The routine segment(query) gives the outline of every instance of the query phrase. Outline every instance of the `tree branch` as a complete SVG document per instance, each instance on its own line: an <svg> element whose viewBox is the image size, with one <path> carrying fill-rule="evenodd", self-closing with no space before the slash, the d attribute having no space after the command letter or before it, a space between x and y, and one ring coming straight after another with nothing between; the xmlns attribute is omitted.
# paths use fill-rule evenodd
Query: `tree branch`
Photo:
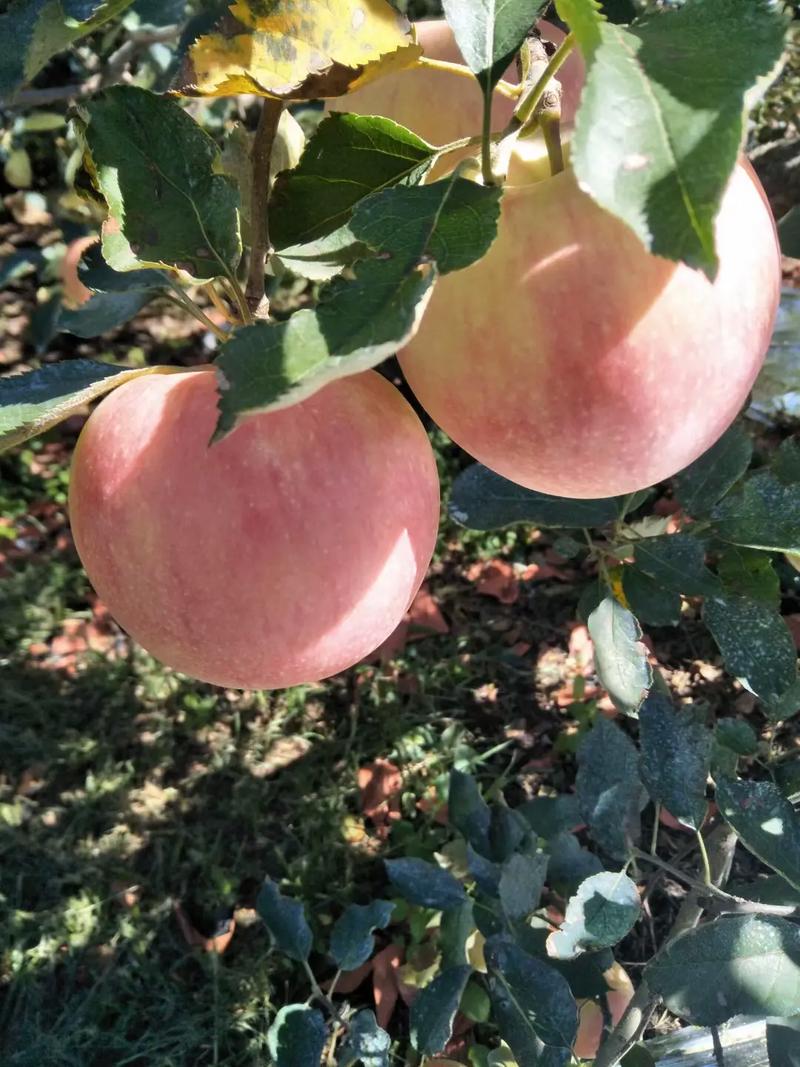
<svg viewBox="0 0 800 1067"><path fill-rule="evenodd" d="M644 977L619 1023L604 1039L594 1063L594 1067L615 1067L627 1052L640 1039L660 1001L660 996L651 992ZM725 824L719 824L707 837L707 847L713 887L720 888L727 881L737 840L736 833ZM685 898L662 949L681 933L696 926L702 916L704 908L703 892L709 893L709 887L698 885ZM642 854L642 858L654 859L647 854Z"/></svg>
<svg viewBox="0 0 800 1067"><path fill-rule="evenodd" d="M251 222L252 243L245 297L249 308L255 318L265 318L268 311L265 298L265 270L267 257L271 250L268 221L268 207L271 153L278 125L283 108L283 101L266 97L263 101L260 117L251 152L252 180L251 207Z"/></svg>

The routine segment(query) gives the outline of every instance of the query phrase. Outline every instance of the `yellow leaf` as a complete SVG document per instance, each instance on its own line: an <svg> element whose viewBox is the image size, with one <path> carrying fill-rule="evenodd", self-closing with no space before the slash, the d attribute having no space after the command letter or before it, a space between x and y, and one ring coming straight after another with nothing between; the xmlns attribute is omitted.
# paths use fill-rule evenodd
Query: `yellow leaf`
<svg viewBox="0 0 800 1067"><path fill-rule="evenodd" d="M621 566L613 568L609 572L609 578L612 594L619 604L630 611L630 605L625 594L623 586L623 569Z"/></svg>
<svg viewBox="0 0 800 1067"><path fill-rule="evenodd" d="M290 100L300 100L343 95L356 85L415 63L422 51L411 36L409 22L385 0L235 0L214 33L198 38L178 79L177 92L187 95L216 96L250 93Z"/></svg>

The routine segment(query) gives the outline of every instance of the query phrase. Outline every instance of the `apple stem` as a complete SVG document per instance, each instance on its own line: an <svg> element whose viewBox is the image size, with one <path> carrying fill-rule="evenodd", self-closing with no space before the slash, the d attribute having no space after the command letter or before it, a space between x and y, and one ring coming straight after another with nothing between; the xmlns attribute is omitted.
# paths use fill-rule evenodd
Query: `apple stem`
<svg viewBox="0 0 800 1067"><path fill-rule="evenodd" d="M466 65L453 62L435 59L424 56L420 56L414 65L403 69L412 70L421 67L443 71L458 76L475 79L475 75ZM512 100L518 99L522 90L522 85L514 85L501 79L494 88L494 91Z"/></svg>
<svg viewBox="0 0 800 1067"><path fill-rule="evenodd" d="M548 155L551 173L554 176L562 172L565 166L563 151L560 134L560 106L540 113L538 117Z"/></svg>
<svg viewBox="0 0 800 1067"><path fill-rule="evenodd" d="M531 88L524 93L514 113L514 121L524 128L538 112L540 103L548 90L553 89L557 92L560 100L560 86L557 82L552 87L551 82L575 46L576 41L574 33L570 32L559 45L553 55L549 59L543 69L540 65L541 61L530 64L530 75L540 74Z"/></svg>
<svg viewBox="0 0 800 1067"><path fill-rule="evenodd" d="M264 97L250 158L252 170L251 221L252 241L248 275L245 293L247 307L252 317L266 319L269 309L265 294L265 271L267 258L271 250L268 221L268 207L271 152L284 104L280 99Z"/></svg>

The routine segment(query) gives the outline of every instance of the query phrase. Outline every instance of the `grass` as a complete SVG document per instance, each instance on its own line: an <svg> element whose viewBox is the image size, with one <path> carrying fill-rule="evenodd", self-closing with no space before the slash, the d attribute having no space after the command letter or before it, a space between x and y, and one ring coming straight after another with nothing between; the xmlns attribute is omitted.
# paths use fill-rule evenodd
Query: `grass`
<svg viewBox="0 0 800 1067"><path fill-rule="evenodd" d="M409 644L401 659L391 665L360 667L324 685L271 694L224 692L173 674L121 639L107 651L51 655L66 620L92 619L90 590L70 544L56 547L63 532L67 452L37 443L0 463L0 513L9 520L1 547L23 545L0 582L0 1032L1 1062L12 1067L123 1065L251 1065L266 1063L266 1033L276 1006L307 993L299 974L271 955L266 933L252 911L255 891L266 872L306 903L318 934L331 925L347 901L367 899L384 884L378 857L384 850L358 810L357 769L380 756L411 770L405 778L403 848L428 854L441 833L431 817L416 811L417 797L444 779L455 762L467 766L504 737L504 705L534 708L530 666L509 653L494 605L482 597L464 598L452 568L456 529L444 523L438 560L440 600L452 602L452 632ZM210 933L220 916L236 915L237 929L226 955L204 954L188 946L173 912L180 900L200 930ZM514 550L513 533L470 541L470 556ZM29 516L47 500L57 506L41 530L29 529ZM503 693L499 705L483 708L473 694L489 683ZM323 958L315 959L321 977L328 972ZM509 759L502 751L496 758L498 771ZM444 482L453 472L442 459Z"/></svg>

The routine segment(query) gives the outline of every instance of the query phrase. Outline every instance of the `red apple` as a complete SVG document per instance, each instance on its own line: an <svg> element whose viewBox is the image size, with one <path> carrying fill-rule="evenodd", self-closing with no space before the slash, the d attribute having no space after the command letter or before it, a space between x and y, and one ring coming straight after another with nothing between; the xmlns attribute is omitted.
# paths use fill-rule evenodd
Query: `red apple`
<svg viewBox="0 0 800 1067"><path fill-rule="evenodd" d="M118 388L91 414L78 442L71 475L70 514L77 549L97 593L124 629L160 660L179 671L224 687L276 688L317 680L349 667L381 644L400 622L422 580L434 548L439 515L439 490L435 462L427 436L412 409L390 383L372 371L335 382L293 408L251 416L225 440L208 447L216 421L215 375L205 372L142 376Z"/></svg>
<svg viewBox="0 0 800 1067"><path fill-rule="evenodd" d="M477 81L438 70L418 68L387 75L352 93L328 102L331 110L383 115L407 127L432 144L441 145L461 138L480 134L482 123L482 97ZM463 64L463 59L449 26L444 19L416 22L417 36L427 58ZM559 72L558 78L562 85L562 116L565 123L573 122L584 79L584 65L579 52L573 52ZM507 124L516 103L495 92L493 103L493 129L500 130ZM557 28L542 20L538 25L544 38L558 44L565 35ZM506 79L516 84L519 80L513 63L506 73ZM458 153L447 156L450 167L458 159Z"/></svg>
<svg viewBox="0 0 800 1067"><path fill-rule="evenodd" d="M505 189L498 236L486 257L467 269L440 278L416 336L399 356L406 378L426 410L459 445L491 469L521 485L550 494L586 499L630 493L667 478L693 461L718 439L743 406L769 345L779 299L781 271L775 227L761 187L749 165L737 165L724 197L715 229L720 268L713 284L703 273L647 253L631 230L580 190L570 169L555 177Z"/></svg>

